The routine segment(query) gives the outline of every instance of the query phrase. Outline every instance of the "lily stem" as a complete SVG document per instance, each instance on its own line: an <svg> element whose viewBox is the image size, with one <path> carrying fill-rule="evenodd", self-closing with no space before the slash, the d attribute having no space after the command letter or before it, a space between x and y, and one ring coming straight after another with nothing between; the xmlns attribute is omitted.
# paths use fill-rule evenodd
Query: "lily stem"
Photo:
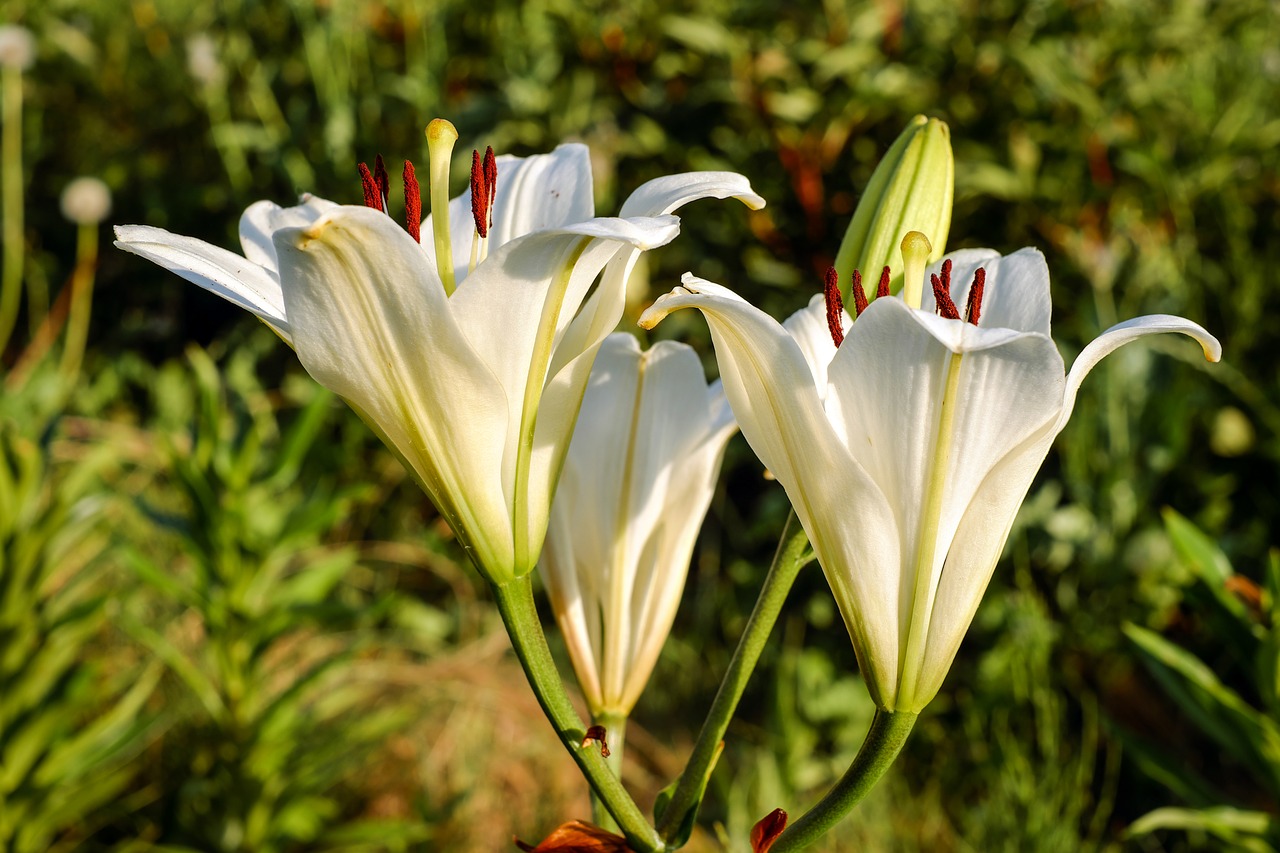
<svg viewBox="0 0 1280 853"><path fill-rule="evenodd" d="M609 754L606 758L606 763L618 779L622 779L622 767L627 721L626 715L605 713L592 716L592 724L604 727ZM619 828L602 801L593 790L591 797L593 823L609 831L617 831Z"/></svg>
<svg viewBox="0 0 1280 853"><path fill-rule="evenodd" d="M770 853L792 853L810 845L843 819L877 783L901 751L917 718L915 713L877 710L863 745L849 768L828 794L782 833L770 849Z"/></svg>
<svg viewBox="0 0 1280 853"><path fill-rule="evenodd" d="M496 602L514 649L538 701L569 753L586 777L594 793L617 822L630 847L637 853L660 853L665 847L600 751L599 743L583 744L586 727L571 703L548 647L534 601L531 575L525 575L503 585L492 585Z"/></svg>
<svg viewBox="0 0 1280 853"><path fill-rule="evenodd" d="M0 156L0 176L3 216L3 271L0 283L0 354L6 349L14 328L19 310L25 259L22 154L23 78L21 69L10 64L0 69L0 86L3 98L2 152Z"/></svg>
<svg viewBox="0 0 1280 853"><path fill-rule="evenodd" d="M793 510L789 515L773 560L755 605L694 746L693 751L669 801L659 818L658 831L667 842L684 837L684 831L691 822L704 794L710 773L720 752L724 735L784 602L801 568L814 558L807 536Z"/></svg>

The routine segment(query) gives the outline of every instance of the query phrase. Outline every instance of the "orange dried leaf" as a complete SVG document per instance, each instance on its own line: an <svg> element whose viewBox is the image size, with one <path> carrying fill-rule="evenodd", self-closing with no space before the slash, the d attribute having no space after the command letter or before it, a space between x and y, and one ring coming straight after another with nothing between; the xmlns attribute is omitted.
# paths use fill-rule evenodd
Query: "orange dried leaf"
<svg viewBox="0 0 1280 853"><path fill-rule="evenodd" d="M570 821L558 827L540 843L535 847L531 846L515 838L516 847L527 853L633 853L623 837L616 835L596 826L580 821Z"/></svg>
<svg viewBox="0 0 1280 853"><path fill-rule="evenodd" d="M779 807L764 817L752 828L751 841L753 853L767 853L777 839L785 829L787 822L787 813Z"/></svg>

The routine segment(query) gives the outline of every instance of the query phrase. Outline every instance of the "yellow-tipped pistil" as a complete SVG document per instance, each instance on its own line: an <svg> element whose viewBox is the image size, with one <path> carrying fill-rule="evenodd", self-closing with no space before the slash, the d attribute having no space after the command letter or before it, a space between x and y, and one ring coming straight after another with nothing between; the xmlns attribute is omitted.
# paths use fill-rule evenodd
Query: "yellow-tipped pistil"
<svg viewBox="0 0 1280 853"><path fill-rule="evenodd" d="M917 309L921 308L924 274L932 248L930 241L924 234L918 231L910 231L903 237L900 248L902 253L904 274L902 293L903 300L909 307Z"/></svg>
<svg viewBox="0 0 1280 853"><path fill-rule="evenodd" d="M451 156L459 134L452 123L444 119L436 118L429 123L425 132L428 144L430 184L430 202L433 227L433 237L438 271L447 295L452 295L456 287L449 222L449 183Z"/></svg>

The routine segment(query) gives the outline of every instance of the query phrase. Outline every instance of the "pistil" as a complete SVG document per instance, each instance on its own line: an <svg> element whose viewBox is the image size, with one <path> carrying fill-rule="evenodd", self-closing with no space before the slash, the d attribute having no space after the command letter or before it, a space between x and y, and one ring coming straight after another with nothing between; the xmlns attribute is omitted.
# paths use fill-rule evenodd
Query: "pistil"
<svg viewBox="0 0 1280 853"><path fill-rule="evenodd" d="M904 301L909 307L917 309L921 308L924 279L924 273L932 247L927 237L919 231L910 231L904 237L900 246L904 263L904 273L902 295Z"/></svg>
<svg viewBox="0 0 1280 853"><path fill-rule="evenodd" d="M437 118L430 122L425 133L428 145L429 161L431 214L433 227L433 238L437 267L446 295L452 295L456 287L449 222L449 190L448 183L451 156L458 134L453 124L447 120Z"/></svg>

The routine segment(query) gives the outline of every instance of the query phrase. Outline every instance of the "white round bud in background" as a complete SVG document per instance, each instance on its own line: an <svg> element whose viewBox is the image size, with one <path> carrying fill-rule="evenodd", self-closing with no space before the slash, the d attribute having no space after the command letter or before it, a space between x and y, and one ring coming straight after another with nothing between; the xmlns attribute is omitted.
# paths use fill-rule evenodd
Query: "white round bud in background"
<svg viewBox="0 0 1280 853"><path fill-rule="evenodd" d="M27 28L15 25L0 25L0 67L13 67L24 71L33 64L36 56L36 47L35 40L31 32Z"/></svg>
<svg viewBox="0 0 1280 853"><path fill-rule="evenodd" d="M60 201L61 210L65 218L80 225L95 225L107 218L111 208L111 194L107 185L96 177L80 177L70 182L63 191Z"/></svg>
<svg viewBox="0 0 1280 853"><path fill-rule="evenodd" d="M187 40L186 46L188 71L197 81L206 85L216 85L223 80L224 70L219 58L216 42L206 33L198 33Z"/></svg>

